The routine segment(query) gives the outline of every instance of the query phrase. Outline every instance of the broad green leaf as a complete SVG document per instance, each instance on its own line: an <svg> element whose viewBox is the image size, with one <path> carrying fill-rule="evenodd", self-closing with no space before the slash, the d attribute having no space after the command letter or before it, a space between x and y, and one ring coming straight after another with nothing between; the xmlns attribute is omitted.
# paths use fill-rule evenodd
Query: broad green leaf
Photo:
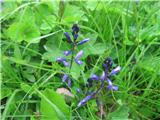
<svg viewBox="0 0 160 120"><path fill-rule="evenodd" d="M97 43L93 45L89 45L89 46L84 48L85 54L84 52L85 56L92 55L99 55L104 53L107 48L105 45L106 44L101 43Z"/></svg>
<svg viewBox="0 0 160 120"><path fill-rule="evenodd" d="M84 12L80 9L81 8L74 5L67 4L65 8L65 10L63 16L63 21L67 22L71 22L80 21L82 17L84 14Z"/></svg>
<svg viewBox="0 0 160 120"><path fill-rule="evenodd" d="M98 1L94 0L96 1L87 1L86 6L86 8L90 9L91 11L95 10L98 5Z"/></svg>
<svg viewBox="0 0 160 120"><path fill-rule="evenodd" d="M45 89L43 92L43 96L41 93L41 103L40 110L42 115L41 120L66 120L64 119L69 120L70 118L70 110L68 106L66 104L63 97L62 96L58 94L54 91L50 89Z"/></svg>
<svg viewBox="0 0 160 120"><path fill-rule="evenodd" d="M24 22L31 22L29 23L35 22L35 16L34 12L30 6L28 6L23 9L19 11L19 13L16 18L15 22L18 22L16 23L21 22L19 23Z"/></svg>
<svg viewBox="0 0 160 120"><path fill-rule="evenodd" d="M10 26L8 30L7 31L7 35L10 39L14 41L19 42L23 41L23 40L28 42L35 38L39 37L40 35L40 33L37 27L33 22L32 24L29 20L28 22L20 23L14 23L11 25Z"/></svg>
<svg viewBox="0 0 160 120"><path fill-rule="evenodd" d="M60 0L56 0L50 1L52 0L48 1L50 0L42 0L42 2L41 0L42 4L44 4L48 5L49 9L52 13L53 14L57 16L58 16L59 4Z"/></svg>
<svg viewBox="0 0 160 120"><path fill-rule="evenodd" d="M61 37L62 35L62 33L55 35L53 35L47 38L48 41L47 42L44 46L44 47L47 52L46 51L43 55L43 59L51 61L51 62L56 61L56 58L59 57L64 57L63 53L65 50L69 50L69 46L67 42L63 42Z"/></svg>
<svg viewBox="0 0 160 120"><path fill-rule="evenodd" d="M52 12L48 5L44 3L40 3L42 4L36 4L33 9L35 12L36 24L40 26L43 22L45 19L46 21L47 16L49 16L53 13Z"/></svg>
<svg viewBox="0 0 160 120"><path fill-rule="evenodd" d="M43 22L40 27L41 33L46 34L50 32L51 32L52 28L57 24L55 24L56 20L56 17L52 15L48 16L47 15L46 20L43 20Z"/></svg>
<svg viewBox="0 0 160 120"><path fill-rule="evenodd" d="M128 120L129 113L127 112L129 112L129 108L125 106L120 106L118 109L113 112L108 114L108 119L111 120Z"/></svg>
<svg viewBox="0 0 160 120"><path fill-rule="evenodd" d="M77 65L73 60L73 64L70 72L71 72L72 77L77 80L80 75L81 71L85 70L84 69L85 63L84 61L82 65Z"/></svg>

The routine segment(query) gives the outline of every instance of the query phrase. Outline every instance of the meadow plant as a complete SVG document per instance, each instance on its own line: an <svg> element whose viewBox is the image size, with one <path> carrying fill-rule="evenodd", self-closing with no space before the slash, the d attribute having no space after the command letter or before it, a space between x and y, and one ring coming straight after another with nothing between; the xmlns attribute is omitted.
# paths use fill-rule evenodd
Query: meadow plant
<svg viewBox="0 0 160 120"><path fill-rule="evenodd" d="M87 82L86 87L91 88L94 81L99 81L100 83L100 85L98 89L92 92L88 92L86 93L90 93L84 97L78 104L77 106L79 107L92 98L103 88L104 88L104 84L107 83L106 90L111 90L115 91L118 90L118 87L113 85L112 80L111 82L110 77L114 75L118 72L119 72L121 68L122 67L118 66L112 70L111 71L112 65L112 59L108 57L108 58L105 59L102 65L102 69L103 69L102 73L100 77L95 74L91 74L91 75ZM75 55L74 56L75 48L76 47L85 43L89 41L89 38L83 39L82 41L78 42L76 41L78 37L78 33L80 28L79 28L77 24L74 24L72 27L72 35L73 39L71 39L71 38L67 32L64 32L64 34L68 43L72 46L71 50L68 50L64 51L64 57L60 57L56 58L56 61L60 63L63 63L64 67L69 67L69 74L72 67L73 62L74 62L78 65L82 65L83 63L80 59L83 54L83 50L81 50ZM64 83L67 82L69 88L70 86L71 88L71 75L70 77L68 73L65 73L62 78L62 82ZM69 55L70 55L71 53L71 59L64 58ZM79 88L77 88L77 91L78 93L82 90Z"/></svg>
<svg viewBox="0 0 160 120"><path fill-rule="evenodd" d="M85 43L89 41L89 38L83 39L83 40L78 42L77 40L78 36L79 28L77 24L74 24L72 27L72 34L73 40L66 31L65 33L64 31L64 34L69 45L70 43L71 47L71 50L68 50L64 51L64 57L61 57L56 58L56 61L60 63L63 63L64 67L69 67L69 72L70 74L70 70L72 69L72 65L74 61L77 65L82 65L83 63L80 59L83 54L83 50L81 50L75 55L74 56L75 48L76 47ZM62 78L62 82L68 82L68 86L71 87L71 76L70 78L69 74L65 73L67 74L64 74ZM68 56L71 55L71 59L64 58L67 56Z"/></svg>

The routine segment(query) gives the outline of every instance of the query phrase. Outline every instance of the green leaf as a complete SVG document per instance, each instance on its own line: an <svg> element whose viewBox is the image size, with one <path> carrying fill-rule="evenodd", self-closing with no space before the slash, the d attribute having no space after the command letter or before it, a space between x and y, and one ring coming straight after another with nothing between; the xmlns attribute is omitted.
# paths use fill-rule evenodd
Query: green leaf
<svg viewBox="0 0 160 120"><path fill-rule="evenodd" d="M49 7L46 3L42 3L40 4L36 4L34 8L33 9L35 12L35 16L36 20L35 20L37 25L39 25L39 26L44 22L42 21L46 20L46 17L51 15L52 13L51 9Z"/></svg>
<svg viewBox="0 0 160 120"><path fill-rule="evenodd" d="M63 15L63 21L66 22L71 22L80 21L82 17L84 14L84 12L78 7L74 5L71 5L67 4Z"/></svg>
<svg viewBox="0 0 160 120"><path fill-rule="evenodd" d="M141 68L152 73L155 73L160 74L160 68L159 70L160 66L160 59L158 57L154 57L149 55L145 57L137 64L138 68Z"/></svg>
<svg viewBox="0 0 160 120"><path fill-rule="evenodd" d="M10 88L4 87L2 87L0 96L0 100L4 98L9 96L11 93L12 92Z"/></svg>
<svg viewBox="0 0 160 120"><path fill-rule="evenodd" d="M25 83L21 83L21 88L24 92L29 93L31 94L34 90L33 89L31 86Z"/></svg>
<svg viewBox="0 0 160 120"><path fill-rule="evenodd" d="M39 37L40 35L40 33L36 25L33 23L29 21L28 22L20 23L14 23L11 25L10 26L8 30L7 29L7 34L10 39L17 42L20 42L24 40L28 42L35 38Z"/></svg>
<svg viewBox="0 0 160 120"><path fill-rule="evenodd" d="M47 15L46 20L43 20L43 22L40 27L41 33L46 34L50 32L51 32L52 28L57 24L55 24L56 20L56 17L52 15L48 16Z"/></svg>
<svg viewBox="0 0 160 120"><path fill-rule="evenodd" d="M107 48L103 43L97 43L93 45L92 46L91 44L87 47L84 48L85 54L84 52L85 56L92 55L99 55L104 53Z"/></svg>
<svg viewBox="0 0 160 120"><path fill-rule="evenodd" d="M48 6L48 10L49 10L53 13L51 14L56 14L54 15L58 16L59 4L60 0L55 0L53 1L49 0L51 1L47 0L41 0L41 3L47 5Z"/></svg>
<svg viewBox="0 0 160 120"><path fill-rule="evenodd" d="M61 37L62 35L62 33L60 33L56 35L53 35L47 38L48 41L47 42L44 46L44 47L47 52L46 51L43 55L43 59L48 60L51 62L56 61L56 58L59 57L64 57L63 53L65 50L69 50L68 44L65 42L63 42Z"/></svg>
<svg viewBox="0 0 160 120"><path fill-rule="evenodd" d="M70 118L70 110L68 106L66 104L63 97L62 96L58 94L54 91L50 89L45 89L43 92L43 94L39 92L41 97L41 105L40 110L42 115L41 120L66 120L64 119L69 120Z"/></svg>
<svg viewBox="0 0 160 120"><path fill-rule="evenodd" d="M95 10L96 6L97 8L98 2L99 1L94 0L96 1L87 1L86 6L86 8L90 9L91 11Z"/></svg>
<svg viewBox="0 0 160 120"><path fill-rule="evenodd" d="M127 112L129 112L129 108L125 106L120 106L118 109L113 112L108 114L108 119L111 120L128 120L129 113Z"/></svg>
<svg viewBox="0 0 160 120"><path fill-rule="evenodd" d="M74 61L73 64L70 72L71 72L72 77L77 80L80 75L81 71L85 70L84 69L85 64L84 61L82 65L77 65Z"/></svg>
<svg viewBox="0 0 160 120"><path fill-rule="evenodd" d="M14 57L18 59L22 59L21 51L20 50L19 46L15 45L14 46Z"/></svg>

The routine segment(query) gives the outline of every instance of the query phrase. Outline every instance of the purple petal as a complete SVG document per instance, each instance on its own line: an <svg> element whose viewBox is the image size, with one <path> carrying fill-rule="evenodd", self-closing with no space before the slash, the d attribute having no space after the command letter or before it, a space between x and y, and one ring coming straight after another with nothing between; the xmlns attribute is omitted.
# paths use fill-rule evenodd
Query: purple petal
<svg viewBox="0 0 160 120"><path fill-rule="evenodd" d="M81 45L89 41L89 38L87 38L77 43L77 45Z"/></svg>
<svg viewBox="0 0 160 120"><path fill-rule="evenodd" d="M110 79L107 79L107 82L109 86L112 86L112 83Z"/></svg>
<svg viewBox="0 0 160 120"><path fill-rule="evenodd" d="M61 57L57 58L56 59L57 62L62 62L66 60L65 58L59 58Z"/></svg>
<svg viewBox="0 0 160 120"><path fill-rule="evenodd" d="M78 34L74 34L74 39L76 40L78 38Z"/></svg>
<svg viewBox="0 0 160 120"><path fill-rule="evenodd" d="M67 56L72 52L68 50L66 51L64 51L64 55Z"/></svg>
<svg viewBox="0 0 160 120"><path fill-rule="evenodd" d="M71 87L71 79L68 79L68 86Z"/></svg>
<svg viewBox="0 0 160 120"><path fill-rule="evenodd" d="M112 86L108 85L106 88L107 90L111 90Z"/></svg>
<svg viewBox="0 0 160 120"><path fill-rule="evenodd" d="M108 85L107 88L107 90L112 90L117 91L118 89L118 87L116 86L112 86Z"/></svg>
<svg viewBox="0 0 160 120"><path fill-rule="evenodd" d="M67 42L71 43L72 42L70 37L68 33L66 32L64 32L64 34L67 40Z"/></svg>
<svg viewBox="0 0 160 120"><path fill-rule="evenodd" d="M81 65L84 63L80 60L74 60L76 64Z"/></svg>
<svg viewBox="0 0 160 120"><path fill-rule="evenodd" d="M77 106L79 107L89 100L90 99L91 99L93 94L89 95L88 95L79 102Z"/></svg>
<svg viewBox="0 0 160 120"><path fill-rule="evenodd" d="M121 70L121 68L122 67L118 66L116 68L112 70L110 74L111 76L115 74Z"/></svg>
<svg viewBox="0 0 160 120"><path fill-rule="evenodd" d="M103 80L105 79L105 72L103 71L101 76L100 79Z"/></svg>
<svg viewBox="0 0 160 120"><path fill-rule="evenodd" d="M73 35L79 32L79 28L77 24L74 24L72 27L72 35Z"/></svg>
<svg viewBox="0 0 160 120"><path fill-rule="evenodd" d="M67 66L65 67L69 66L69 63L65 61L63 61L64 66Z"/></svg>
<svg viewBox="0 0 160 120"><path fill-rule="evenodd" d="M112 86L112 90L117 91L118 89L118 87L116 86Z"/></svg>
<svg viewBox="0 0 160 120"><path fill-rule="evenodd" d="M90 77L90 80L99 80L99 78L96 74L92 74Z"/></svg>
<svg viewBox="0 0 160 120"><path fill-rule="evenodd" d="M66 73L62 78L62 82L65 82L67 80L68 76Z"/></svg>
<svg viewBox="0 0 160 120"><path fill-rule="evenodd" d="M82 91L78 88L76 89L77 93L80 93Z"/></svg>
<svg viewBox="0 0 160 120"><path fill-rule="evenodd" d="M75 59L79 59L83 54L83 50L82 50L80 51L79 51L75 57Z"/></svg>

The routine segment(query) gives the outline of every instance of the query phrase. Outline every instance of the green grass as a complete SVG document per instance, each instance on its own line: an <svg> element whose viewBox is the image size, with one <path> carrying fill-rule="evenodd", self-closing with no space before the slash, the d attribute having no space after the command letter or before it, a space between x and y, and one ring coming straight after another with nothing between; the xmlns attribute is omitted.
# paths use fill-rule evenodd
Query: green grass
<svg viewBox="0 0 160 120"><path fill-rule="evenodd" d="M97 120L101 119L110 120L156 120L160 119L160 8L160 1L101 1L93 1L89 2L85 1L65 1L64 3L59 1L50 2L18 1L3 1L1 6L2 8L1 17L1 70L2 74L1 89L1 120L59 120L63 119L86 120ZM119 87L119 91L108 91L104 88L97 96L102 102L104 110L104 116L97 116L98 109L95 98L89 101L81 107L77 109L77 104L85 95L84 93L76 94L76 88L80 87L85 93L88 89L83 87L91 73L96 73L101 74L102 69L101 65L104 59L109 56L112 57L115 66L121 65L122 69L116 76L112 77L114 85ZM60 75L67 70L55 62L55 58L61 56L62 52L70 47L65 41L63 31L71 32L71 28L74 23L78 23L80 30L78 41L86 38L90 38L89 42L83 46L76 49L76 51L83 49L84 51L83 61L84 65L78 68L74 65L70 74L73 79L72 87L68 88L67 85L61 83ZM69 89L76 98L64 98L54 92L59 88L64 87ZM90 89L97 90L96 86Z"/></svg>

